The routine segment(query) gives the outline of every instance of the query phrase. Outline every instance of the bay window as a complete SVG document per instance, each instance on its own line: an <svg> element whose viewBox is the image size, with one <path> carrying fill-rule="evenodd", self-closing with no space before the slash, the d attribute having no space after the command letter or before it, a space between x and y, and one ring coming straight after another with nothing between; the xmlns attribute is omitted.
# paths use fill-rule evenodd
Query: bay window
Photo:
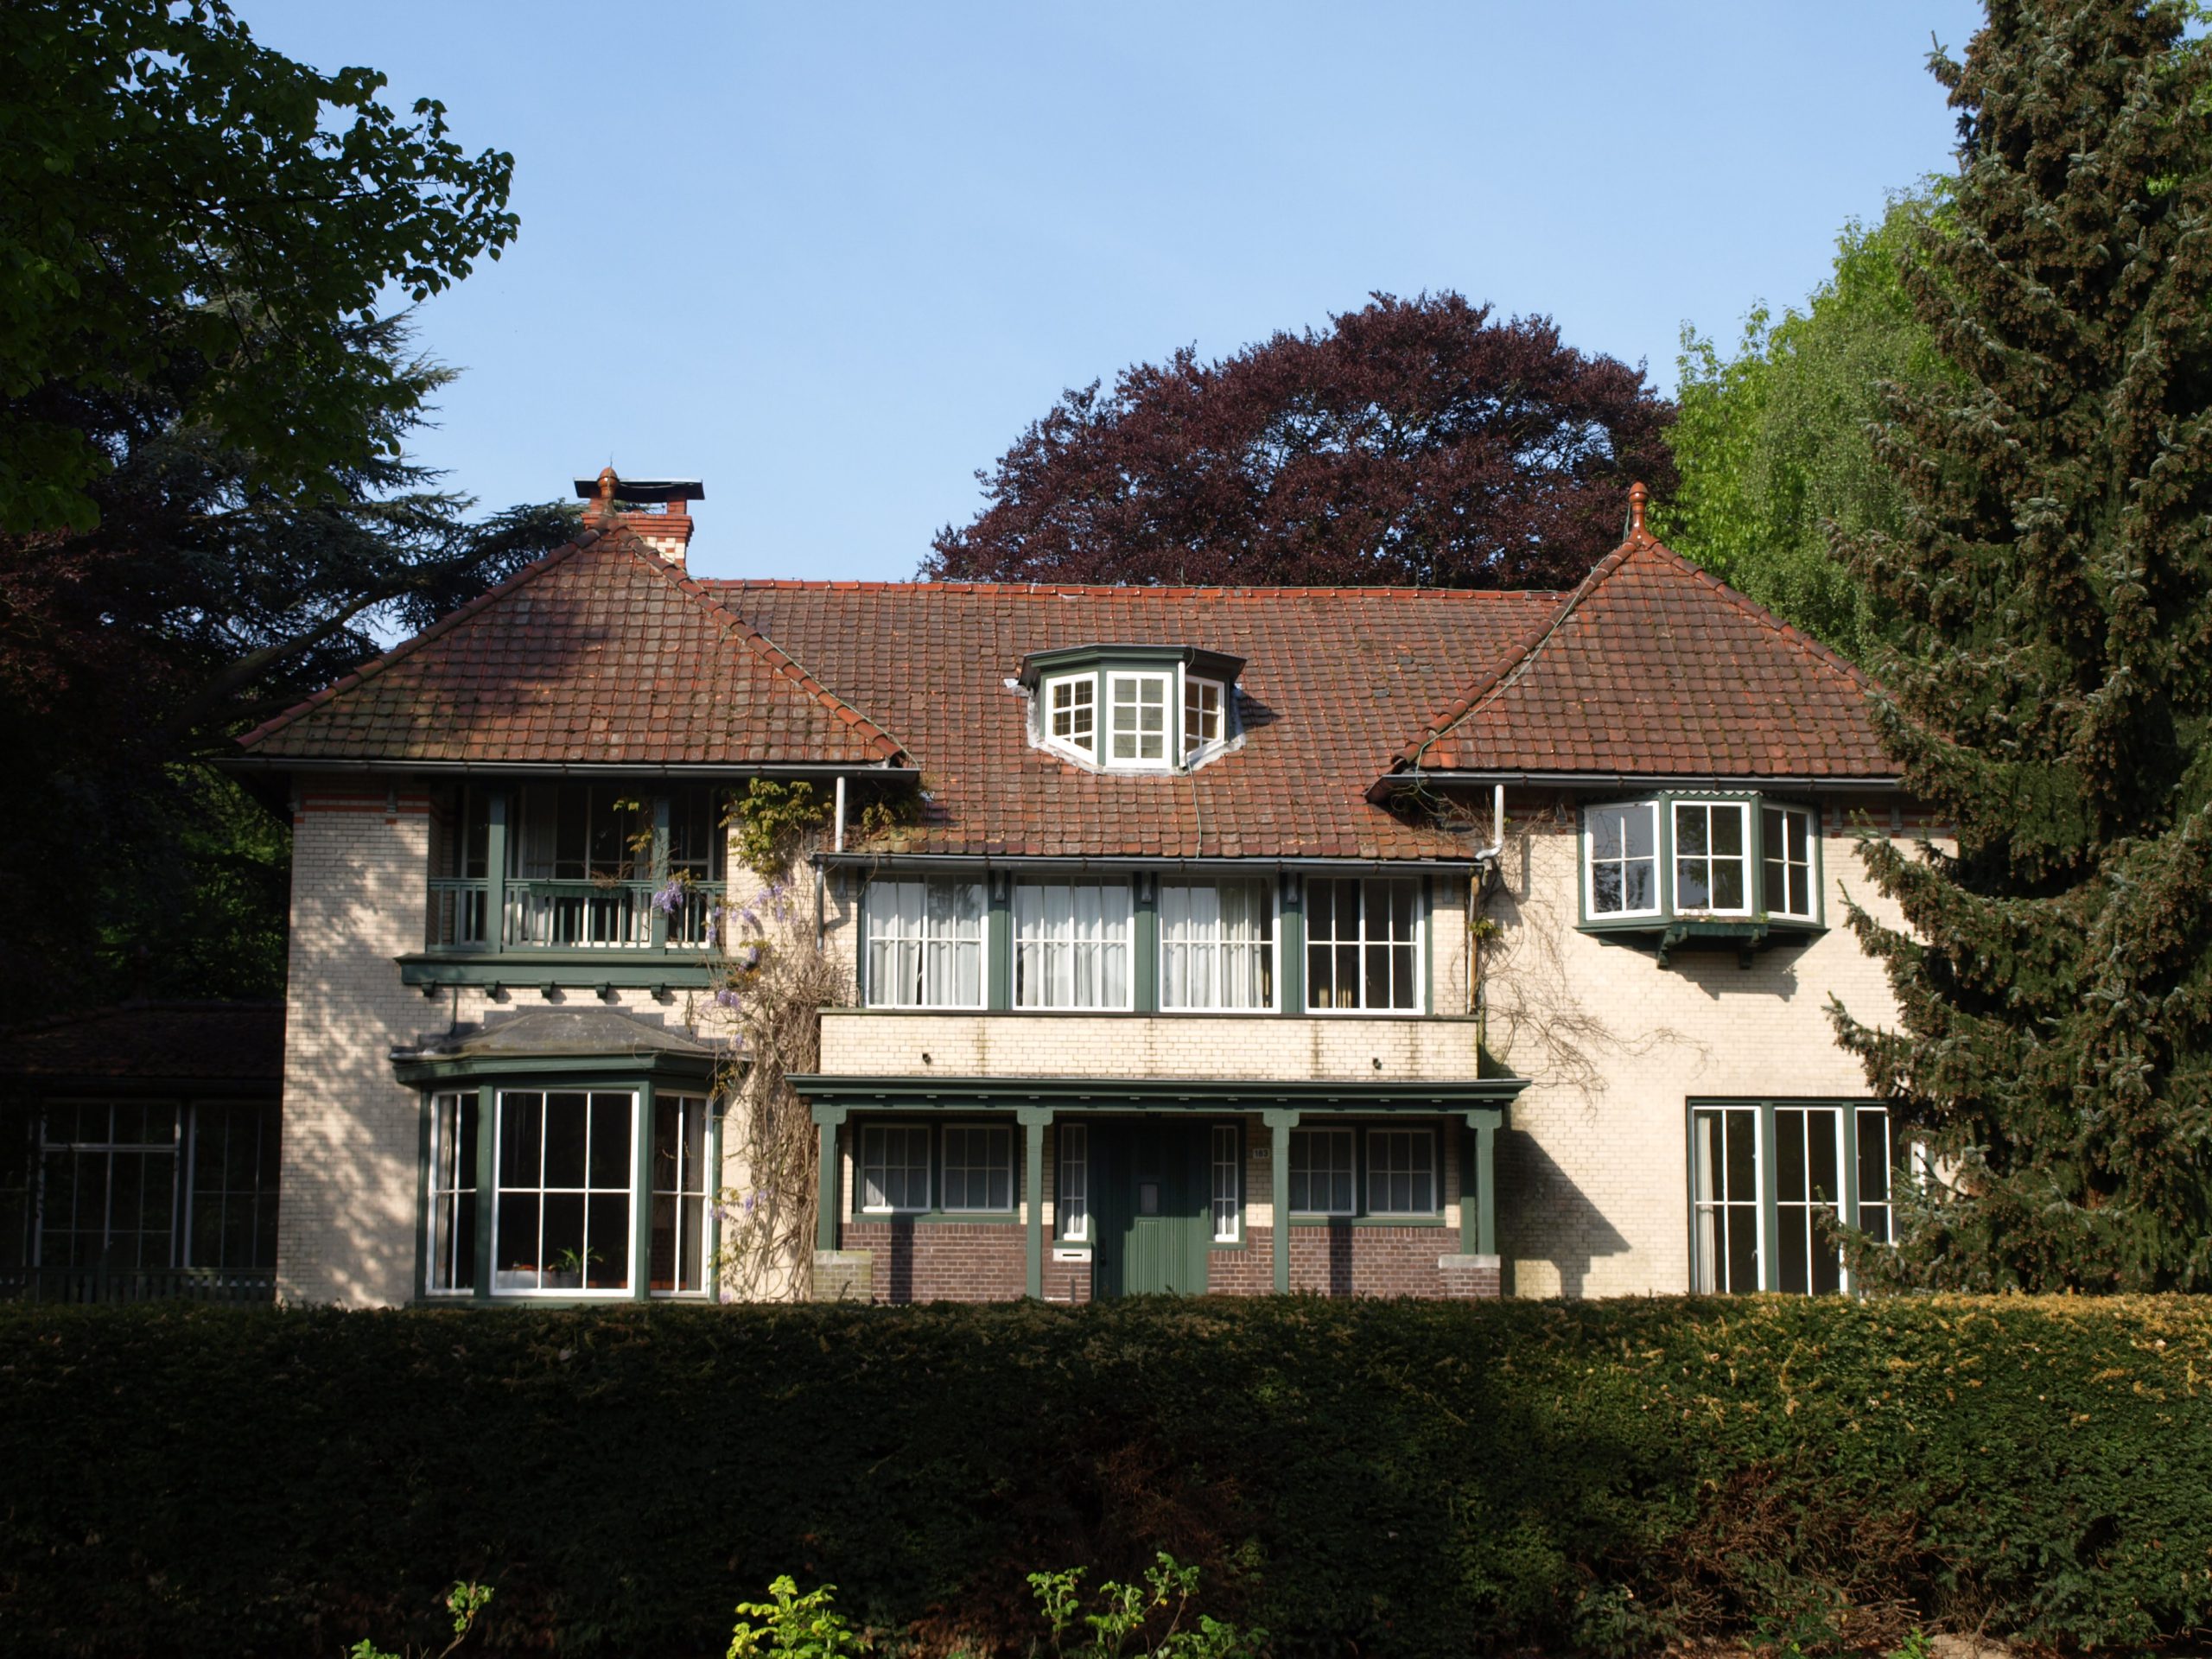
<svg viewBox="0 0 2212 1659"><path fill-rule="evenodd" d="M497 1103L493 1287L505 1294L626 1293L632 1281L633 1156L637 1095L626 1090L501 1090Z"/></svg>
<svg viewBox="0 0 2212 1659"><path fill-rule="evenodd" d="M682 1294L705 1291L708 1279L707 1205L715 1183L709 1168L708 1100L704 1096L657 1094L654 1103L651 1179L650 1289L656 1294Z"/></svg>
<svg viewBox="0 0 2212 1659"><path fill-rule="evenodd" d="M474 1291L476 1281L476 1226L478 1212L479 1092L473 1090L438 1094L432 1097L432 1160L430 1172L426 1288L433 1294Z"/></svg>
<svg viewBox="0 0 2212 1659"><path fill-rule="evenodd" d="M867 1001L871 1007L979 1008L984 1002L984 897L982 884L964 880L935 877L922 879L877 879L868 884L865 898Z"/></svg>
<svg viewBox="0 0 2212 1659"><path fill-rule="evenodd" d="M1131 1006L1133 917L1130 885L1124 881L1016 883L1013 892L1014 1002L1020 1008L1126 1009Z"/></svg>
<svg viewBox="0 0 2212 1659"><path fill-rule="evenodd" d="M1165 1010L1271 1010L1274 1004L1274 898L1272 883L1260 880L1216 882L1161 882L1159 891L1158 911L1160 950L1160 1005Z"/></svg>
<svg viewBox="0 0 2212 1659"><path fill-rule="evenodd" d="M1775 930L1801 932L1821 926L1820 821L1813 808L1752 795L1708 797L1669 794L1645 800L1592 804L1583 809L1581 832L1583 925L1600 931L1662 933L1662 957L1673 943L1687 938L1732 938L1756 944Z"/></svg>
<svg viewBox="0 0 2212 1659"><path fill-rule="evenodd" d="M1309 1009L1415 1012L1420 1007L1420 884L1413 880L1382 879L1313 879L1306 882L1306 1000Z"/></svg>

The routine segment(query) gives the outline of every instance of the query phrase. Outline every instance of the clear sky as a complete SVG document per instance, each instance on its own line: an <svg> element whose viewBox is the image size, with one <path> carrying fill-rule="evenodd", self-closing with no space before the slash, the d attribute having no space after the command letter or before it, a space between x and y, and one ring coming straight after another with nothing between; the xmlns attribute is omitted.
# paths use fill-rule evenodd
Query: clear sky
<svg viewBox="0 0 2212 1659"><path fill-rule="evenodd" d="M1192 343L1209 357L1363 304L1368 292L1456 289L1509 314L1548 313L1575 346L1643 360L1669 390L1681 323L1732 340L1752 302L1797 302L1826 273L1838 227L1949 159L1953 120L1924 65L1931 35L1959 51L1980 12L1960 0L1664 3L556 3L552 0L235 0L259 39L321 68L365 63L390 74L395 98L440 97L463 144L513 152L519 242L419 312L422 345L463 372L416 451L488 508L558 495L597 467L705 480L692 568L707 575L907 577L938 527L976 512L975 479L1063 390Z"/></svg>

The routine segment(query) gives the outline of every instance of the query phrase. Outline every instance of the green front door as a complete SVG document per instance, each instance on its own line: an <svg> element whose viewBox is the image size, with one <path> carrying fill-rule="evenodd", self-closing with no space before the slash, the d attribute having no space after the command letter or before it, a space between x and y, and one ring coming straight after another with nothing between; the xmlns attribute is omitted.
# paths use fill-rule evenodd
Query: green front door
<svg viewBox="0 0 2212 1659"><path fill-rule="evenodd" d="M1091 1128L1098 1225L1093 1268L1094 1295L1155 1294L1201 1294L1206 1290L1211 1221L1206 1124L1173 1118L1149 1118L1098 1122Z"/></svg>

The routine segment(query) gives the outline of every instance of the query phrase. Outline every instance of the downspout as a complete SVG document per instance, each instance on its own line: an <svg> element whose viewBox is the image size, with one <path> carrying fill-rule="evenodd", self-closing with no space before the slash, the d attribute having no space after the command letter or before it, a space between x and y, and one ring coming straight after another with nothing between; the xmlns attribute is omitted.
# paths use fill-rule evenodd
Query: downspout
<svg viewBox="0 0 2212 1659"><path fill-rule="evenodd" d="M1494 785L1491 845L1475 850L1476 868L1470 880L1467 910L1469 977L1467 1014L1479 1018L1486 1012L1481 989L1481 936L1478 931L1483 898L1497 875L1498 862L1504 845L1504 785ZM1486 1030L1478 1023L1477 1037L1478 1046L1486 1040Z"/></svg>
<svg viewBox="0 0 2212 1659"><path fill-rule="evenodd" d="M847 779L842 772L834 779L833 852L842 854L844 849L847 793ZM815 900L817 950L826 945L826 880L824 867L817 855L815 860Z"/></svg>

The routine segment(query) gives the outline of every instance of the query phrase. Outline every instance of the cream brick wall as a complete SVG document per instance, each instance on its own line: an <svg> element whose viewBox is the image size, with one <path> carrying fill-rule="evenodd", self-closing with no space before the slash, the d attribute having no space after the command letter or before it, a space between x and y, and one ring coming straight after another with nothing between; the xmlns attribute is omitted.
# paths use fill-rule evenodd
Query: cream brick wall
<svg viewBox="0 0 2212 1659"><path fill-rule="evenodd" d="M1879 1023L1894 1018L1894 1003L1881 970L1843 926L1845 887L1885 920L1897 920L1862 875L1852 839L1830 836L1823 843L1826 934L1763 950L1745 969L1732 950L1677 950L1662 968L1650 946L1611 943L1578 931L1579 847L1570 828L1510 843L1500 891L1485 908L1502 925L1484 973L1490 1001L1486 1032L1493 1053L1533 1082L1514 1104L1498 1147L1500 1244L1512 1295L1590 1295L1684 1292L1689 1287L1687 1103L1692 1096L1866 1096L1868 1084L1859 1065L1836 1045L1827 1010L1832 995L1859 1018Z"/></svg>

